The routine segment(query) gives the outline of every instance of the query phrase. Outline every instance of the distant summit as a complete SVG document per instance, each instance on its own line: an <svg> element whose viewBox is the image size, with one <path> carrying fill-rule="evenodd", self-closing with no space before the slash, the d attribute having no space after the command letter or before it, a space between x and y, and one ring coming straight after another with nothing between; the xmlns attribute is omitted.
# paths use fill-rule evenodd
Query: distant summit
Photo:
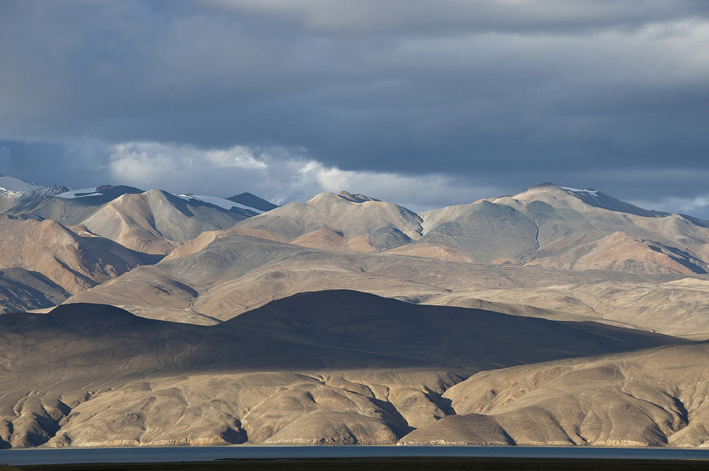
<svg viewBox="0 0 709 471"><path fill-rule="evenodd" d="M0 188L4 190L9 192L20 193L28 193L42 188L42 186L36 184L12 177L0 174Z"/></svg>
<svg viewBox="0 0 709 471"><path fill-rule="evenodd" d="M664 217L670 215L668 213L651 210L647 210L636 206L626 202L621 201L597 190L591 188L583 190L565 187L560 187L564 190L573 192L579 199L592 206L613 211L637 215L647 217Z"/></svg>
<svg viewBox="0 0 709 471"><path fill-rule="evenodd" d="M270 202L248 192L245 192L225 199L246 206L253 208L263 211L269 211L273 209L278 208L278 206Z"/></svg>
<svg viewBox="0 0 709 471"><path fill-rule="evenodd" d="M620 200L592 188L580 189L568 187L563 187L547 182L529 188L515 197L517 198L528 193L533 194L546 191L559 194L565 193L579 199L590 206L616 212L631 214L646 217L665 217L671 215L668 213L644 209L629 203Z"/></svg>
<svg viewBox="0 0 709 471"><path fill-rule="evenodd" d="M146 191L127 185L102 185L77 189L57 186L44 187L11 177L0 176L0 214L27 219L56 221L81 237L104 238L117 243L128 249L146 254L163 256L169 253L178 245L196 237L203 232L232 228L238 221L261 214L262 210L221 198L205 195L176 195L156 189ZM110 266L113 274L121 273L117 266Z"/></svg>
<svg viewBox="0 0 709 471"><path fill-rule="evenodd" d="M6 195L23 196L35 195L50 196L64 192L69 190L69 188L62 186L54 185L46 187L30 182L16 178L0 174L0 192Z"/></svg>
<svg viewBox="0 0 709 471"><path fill-rule="evenodd" d="M47 187L16 178L4 175L0 175L0 212L5 212L15 207L19 206L30 205L34 202L68 191L69 188L62 186L54 185Z"/></svg>

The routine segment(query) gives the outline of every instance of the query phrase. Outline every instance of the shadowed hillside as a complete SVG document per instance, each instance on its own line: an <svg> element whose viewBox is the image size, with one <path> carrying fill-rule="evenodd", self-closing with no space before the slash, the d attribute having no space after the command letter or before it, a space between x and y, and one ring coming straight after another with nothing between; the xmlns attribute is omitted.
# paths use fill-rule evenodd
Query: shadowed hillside
<svg viewBox="0 0 709 471"><path fill-rule="evenodd" d="M62 306L46 315L10 314L0 315L0 414L6 426L0 432L1 443L17 447L42 444L67 445L168 444L158 437L180 437L185 444L240 442L303 443L325 439L337 443L353 443L346 436L356 437L354 443L393 443L417 427L450 413L440 395L449 387L477 370L677 343L675 338L593 324L566 323L512 316L481 310L413 305L347 290L300 294L273 303L219 325L208 327L170 323L141 318L111 306L75 304ZM205 409L211 391L224 398L217 410ZM233 384L235 396L217 385ZM299 371L324 372L301 376ZM276 409L267 404L278 402Z"/></svg>
<svg viewBox="0 0 709 471"><path fill-rule="evenodd" d="M330 289L351 289L418 303L478 307L480 302L493 303L492 310L552 319L592 320L699 339L709 338L709 320L704 314L709 285L704 276L685 277L681 275L630 273L598 270L570 271L528 266L481 264L438 260L389 254L363 254L306 248L237 234L236 230L207 233L182 246L155 266L141 267L107 283L72 297L69 302L86 302L118 305L147 317L190 322L206 317L226 320L275 300L298 293Z"/></svg>
<svg viewBox="0 0 709 471"><path fill-rule="evenodd" d="M139 192L114 187L68 193L56 207L63 218L70 209L82 224L71 228L33 216L3 216L0 297L5 312L63 304L48 314L0 314L0 447L251 444L593 444L651 446L703 446L706 442L706 344L694 344L666 334L699 339L709 338L706 298L709 293L709 275L705 274L709 224L690 218L643 210L592 190L572 190L542 184L517 195L417 214L357 193L321 194L306 203L293 203L235 224L248 215L220 207L224 200L206 196L177 197L158 190ZM90 198L109 198L106 202L87 204Z"/></svg>

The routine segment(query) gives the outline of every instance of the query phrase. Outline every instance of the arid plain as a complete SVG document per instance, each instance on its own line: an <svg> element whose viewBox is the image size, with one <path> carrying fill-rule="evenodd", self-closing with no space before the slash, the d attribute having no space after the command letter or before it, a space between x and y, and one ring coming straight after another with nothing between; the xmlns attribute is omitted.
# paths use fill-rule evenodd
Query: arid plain
<svg viewBox="0 0 709 471"><path fill-rule="evenodd" d="M265 444L310 445L344 444L573 445L709 447L709 222L687 216L644 210L594 190L573 190L546 183L519 193L421 213L354 193L321 193L308 201L276 207L247 193L230 198L236 206L162 191L106 186L79 195L62 188L0 194L0 430L0 448L23 447Z"/></svg>

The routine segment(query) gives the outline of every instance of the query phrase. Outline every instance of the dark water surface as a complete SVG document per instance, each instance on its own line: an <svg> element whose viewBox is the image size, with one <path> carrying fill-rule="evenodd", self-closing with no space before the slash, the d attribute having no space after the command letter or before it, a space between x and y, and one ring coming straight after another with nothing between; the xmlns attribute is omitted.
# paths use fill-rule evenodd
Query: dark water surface
<svg viewBox="0 0 709 471"><path fill-rule="evenodd" d="M709 449L627 448L576 447L449 447L439 446L431 447L409 446L328 446L318 447L296 446L291 447L273 446L243 446L204 447L147 447L35 449L0 450L0 463L13 466L78 463L145 463L222 460L229 459L343 458L447 457L541 458L639 460L709 460Z"/></svg>

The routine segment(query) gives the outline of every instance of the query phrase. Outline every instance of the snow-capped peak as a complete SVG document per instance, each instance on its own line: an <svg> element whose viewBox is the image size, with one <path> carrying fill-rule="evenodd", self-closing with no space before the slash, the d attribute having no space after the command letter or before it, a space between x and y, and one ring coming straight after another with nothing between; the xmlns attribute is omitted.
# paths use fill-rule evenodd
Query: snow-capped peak
<svg viewBox="0 0 709 471"><path fill-rule="evenodd" d="M39 197L46 197L55 195L66 191L69 189L62 186L54 185L46 187L9 176L0 175L0 195L14 199L19 199Z"/></svg>
<svg viewBox="0 0 709 471"><path fill-rule="evenodd" d="M19 179L3 175L0 175L0 189L7 191L5 192L20 193L30 193L34 191L42 189L43 187L39 185Z"/></svg>

